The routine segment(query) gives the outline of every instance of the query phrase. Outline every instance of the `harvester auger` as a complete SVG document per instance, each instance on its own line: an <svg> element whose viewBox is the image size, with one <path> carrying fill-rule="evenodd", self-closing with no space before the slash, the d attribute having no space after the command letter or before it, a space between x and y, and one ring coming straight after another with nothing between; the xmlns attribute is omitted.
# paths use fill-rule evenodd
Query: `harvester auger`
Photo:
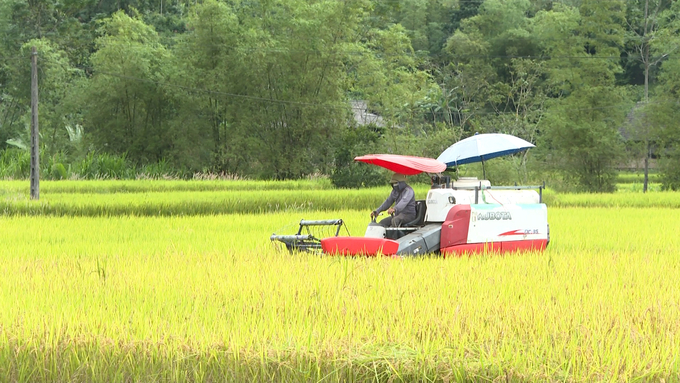
<svg viewBox="0 0 680 383"><path fill-rule="evenodd" d="M300 251L314 252L321 253L322 249L321 242L322 238L330 236L338 237L343 226L349 236L349 232L342 219L322 220L303 220L299 221L299 228L296 234L290 235L280 235L274 234L270 236L270 241L277 241L281 242L285 245L289 252Z"/></svg>

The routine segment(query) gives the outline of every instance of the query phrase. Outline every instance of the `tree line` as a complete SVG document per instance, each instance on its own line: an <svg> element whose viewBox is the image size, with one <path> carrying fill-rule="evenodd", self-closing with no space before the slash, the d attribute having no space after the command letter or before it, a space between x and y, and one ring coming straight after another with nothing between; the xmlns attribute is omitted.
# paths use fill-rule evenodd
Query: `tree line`
<svg viewBox="0 0 680 383"><path fill-rule="evenodd" d="M35 45L39 51L41 153L45 171L62 178L67 168L97 154L120 159L131 166L158 164L188 174L194 172L221 173L267 179L291 179L317 174L330 175L337 185L354 186L376 182L375 170L352 163L353 156L373 151L435 157L451 144L477 132L500 132L516 135L538 145L528 153L498 162L498 181L516 182L548 177L558 185L588 191L612 191L617 168L656 161L665 188L680 188L679 110L680 90L680 4L675 0L121 0L0 0L0 165L24 160L30 119L30 48ZM370 112L380 117L379 123L361 124L354 117L356 112ZM16 166L14 176L20 176L23 166ZM367 110L355 110L365 103Z"/></svg>

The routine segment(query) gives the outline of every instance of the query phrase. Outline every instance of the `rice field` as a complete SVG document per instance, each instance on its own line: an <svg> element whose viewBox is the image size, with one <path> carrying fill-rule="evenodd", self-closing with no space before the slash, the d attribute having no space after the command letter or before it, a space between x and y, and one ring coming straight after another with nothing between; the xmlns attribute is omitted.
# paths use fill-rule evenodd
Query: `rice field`
<svg viewBox="0 0 680 383"><path fill-rule="evenodd" d="M45 188L40 201L27 201L8 187L0 198L7 205L63 204L63 215L46 211L14 212L0 217L0 381L38 382L351 381L520 381L579 382L680 381L680 289L676 288L680 267L680 240L676 234L680 218L671 207L677 197L670 193L600 196L619 201L598 206L587 205L591 195L554 195L549 212L551 243L545 252L501 256L350 259L287 253L268 241L271 233L292 233L300 219L343 218L351 235L362 235L375 197L381 202L387 190L350 191L334 190L238 189L148 190L97 192L96 184L82 193ZM216 209L233 194L246 203L304 195L308 198L338 198L321 210L316 204L304 207L217 214L186 208L200 202ZM142 208L157 201L177 201L177 214L151 214ZM118 213L88 213L88 209L109 204L133 207ZM90 206L87 201L102 196Z"/></svg>
<svg viewBox="0 0 680 383"><path fill-rule="evenodd" d="M316 190L333 189L330 179L322 178L317 179L280 181L223 180L205 180L197 181L175 180L80 180L40 181L40 190L48 195L60 193L75 194L100 194L123 193L162 192L194 191L198 192L217 191L252 191L293 190ZM25 180L0 180L0 193L9 194L29 194L30 183Z"/></svg>
<svg viewBox="0 0 680 383"><path fill-rule="evenodd" d="M274 182L260 181L47 181L41 183L40 201L30 201L27 181L0 181L0 214L7 216L17 215L54 216L165 216L188 215L241 214L331 211L342 209L359 210L374 209L382 203L389 191L388 187L379 187L364 189L333 189L323 180L307 181L286 181L278 185ZM643 194L639 192L625 191L612 194L560 194L546 189L543 193L544 202L550 207L605 207L609 208L632 207L646 208L653 207L679 209L680 205L680 192L656 192ZM431 185L413 184L417 199L424 199Z"/></svg>

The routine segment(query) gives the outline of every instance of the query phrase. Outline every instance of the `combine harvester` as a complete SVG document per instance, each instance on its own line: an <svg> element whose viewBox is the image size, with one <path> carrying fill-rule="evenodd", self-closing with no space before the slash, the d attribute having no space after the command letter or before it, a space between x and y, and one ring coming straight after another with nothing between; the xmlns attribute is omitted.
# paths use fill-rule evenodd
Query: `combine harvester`
<svg viewBox="0 0 680 383"><path fill-rule="evenodd" d="M456 157L451 162L447 160L447 152L463 140L448 149L437 160L419 157L383 154L367 155L355 158L356 161L377 165L404 175L428 173L433 183L425 200L416 200L416 219L399 228L385 228L372 221L363 237L340 236L341 229L344 224L342 220L310 221L301 221L297 235L271 235L270 240L283 242L289 250L314 251L325 254L350 256L359 255L414 256L431 253L462 255L467 253L506 252L544 250L549 242L549 230L546 205L542 203L543 186L491 186L489 181L472 178L464 178L451 182L449 177L441 174L447 167L483 160L524 150L532 145L513 151L504 150L501 155L481 154L478 160ZM320 238L312 234L313 230L326 227L333 230L330 236Z"/></svg>

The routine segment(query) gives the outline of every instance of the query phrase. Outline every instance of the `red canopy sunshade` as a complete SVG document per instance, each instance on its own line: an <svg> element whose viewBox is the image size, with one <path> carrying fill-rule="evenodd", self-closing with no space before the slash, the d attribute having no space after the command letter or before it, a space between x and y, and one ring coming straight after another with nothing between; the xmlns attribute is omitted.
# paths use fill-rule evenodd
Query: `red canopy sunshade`
<svg viewBox="0 0 680 383"><path fill-rule="evenodd" d="M423 172L430 173L440 173L446 169L446 164L435 159L411 156L388 154L371 154L357 157L353 160L383 167L396 173L407 175L415 175Z"/></svg>

